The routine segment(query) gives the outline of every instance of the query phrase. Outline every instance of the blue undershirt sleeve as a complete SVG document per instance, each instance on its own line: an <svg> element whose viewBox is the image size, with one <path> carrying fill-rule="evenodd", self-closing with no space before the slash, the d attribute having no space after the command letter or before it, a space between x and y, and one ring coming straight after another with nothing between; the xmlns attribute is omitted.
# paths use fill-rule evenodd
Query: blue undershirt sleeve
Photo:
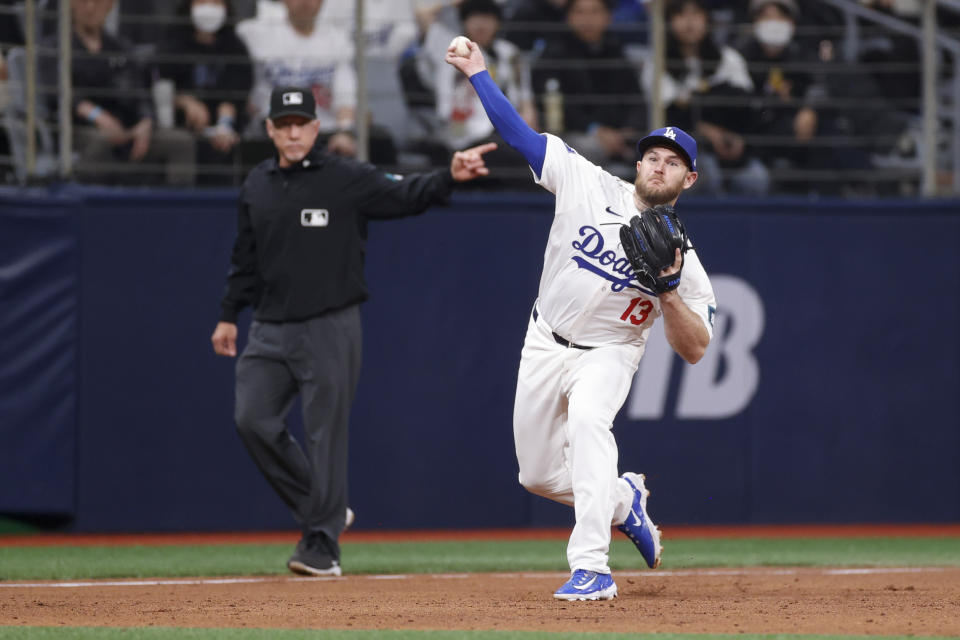
<svg viewBox="0 0 960 640"><path fill-rule="evenodd" d="M508 144L522 154L539 180L545 157L547 142L546 136L539 134L529 127L493 80L488 71L485 70L470 77L472 83L490 120L498 132Z"/></svg>

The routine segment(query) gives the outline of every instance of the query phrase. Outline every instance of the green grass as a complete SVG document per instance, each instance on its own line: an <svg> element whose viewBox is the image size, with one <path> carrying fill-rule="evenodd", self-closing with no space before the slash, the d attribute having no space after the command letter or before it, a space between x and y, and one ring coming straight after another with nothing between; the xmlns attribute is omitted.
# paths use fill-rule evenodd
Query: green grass
<svg viewBox="0 0 960 640"><path fill-rule="evenodd" d="M712 638L731 640L735 638L743 640L863 640L864 636L769 634L653 634L649 635L610 633L560 633L501 631L391 631L383 630L361 631L250 629L122 628L44 627L0 627L0 640L59 640L67 636L73 640L315 640L534 640L541 638L552 640L632 640L645 637L657 640L706 640ZM911 636L915 640L934 640L928 637Z"/></svg>
<svg viewBox="0 0 960 640"><path fill-rule="evenodd" d="M71 547L0 547L0 580L74 579L129 577L164 577L286 574L285 562L292 550L292 545L250 545ZM762 566L960 566L960 537L936 538L717 539L667 540L662 569ZM566 571L565 540L495 542L479 541L451 542L343 543L342 564L349 574L521 571ZM616 539L611 548L611 566L616 570L644 568L643 561L629 542Z"/></svg>

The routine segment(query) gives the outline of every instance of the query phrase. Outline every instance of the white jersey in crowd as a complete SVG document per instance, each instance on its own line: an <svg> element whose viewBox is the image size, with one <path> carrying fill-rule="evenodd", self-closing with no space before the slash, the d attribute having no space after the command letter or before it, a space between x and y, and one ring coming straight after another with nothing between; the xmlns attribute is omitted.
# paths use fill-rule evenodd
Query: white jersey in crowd
<svg viewBox="0 0 960 640"><path fill-rule="evenodd" d="M303 36L292 27L284 12L282 16L270 15L242 21L237 26L237 33L247 46L254 65L254 82L250 98L258 119L265 118L269 110L270 93L273 88L286 85L311 87L317 104L317 115L322 131L330 131L338 128L337 113L341 107L356 107L356 75L353 66L354 47L347 32L318 20L310 36Z"/></svg>
<svg viewBox="0 0 960 640"><path fill-rule="evenodd" d="M433 22L427 31L418 64L418 71L425 84L433 88L436 96L436 114L442 126L437 133L450 149L458 149L475 144L493 134L494 129L475 90L468 79L453 67L445 63L443 57L452 38L459 34L440 22ZM514 105L533 100L529 66L522 57L519 49L507 40L497 37L492 42L489 50L484 52L488 70L493 80Z"/></svg>
<svg viewBox="0 0 960 640"><path fill-rule="evenodd" d="M417 37L416 6L413 0L365 0L364 11L364 34L367 47L364 53L367 58L388 58L396 61L405 50L415 43ZM319 16L319 21L334 26L353 38L356 9L354 0L324 0Z"/></svg>
<svg viewBox="0 0 960 640"><path fill-rule="evenodd" d="M662 104L669 105L677 101L689 102L695 93L702 90L702 85L712 86L726 84L749 92L753 91L753 83L745 60L741 54L729 46L722 46L721 51L721 58L715 71L709 76L705 76L701 61L695 57L684 60L684 68L662 75L660 86ZM654 77L652 65L644 65L642 77L644 91L652 95Z"/></svg>
<svg viewBox="0 0 960 640"><path fill-rule="evenodd" d="M589 346L612 344L633 344L643 347L650 328L661 314L659 299L639 284L620 245L619 230L637 211L634 199L635 186L616 177L585 159L560 139L548 134L544 163L538 183L556 195L555 217L549 235L539 289L538 311L554 331L574 343ZM686 252L678 293L687 306L700 317L712 339L712 324L716 303L711 284L694 249Z"/></svg>

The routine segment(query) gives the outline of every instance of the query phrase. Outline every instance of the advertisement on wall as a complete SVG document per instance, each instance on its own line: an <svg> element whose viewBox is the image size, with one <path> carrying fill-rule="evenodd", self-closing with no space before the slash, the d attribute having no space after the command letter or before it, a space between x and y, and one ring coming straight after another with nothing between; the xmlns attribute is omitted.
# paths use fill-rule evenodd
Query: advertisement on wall
<svg viewBox="0 0 960 640"><path fill-rule="evenodd" d="M665 524L859 522L936 522L960 520L960 348L956 328L960 323L960 222L954 203L832 203L690 200L681 211L717 297L713 339L702 361L692 367L671 352L659 321L652 331L629 395L612 427L619 446L619 470L646 473L654 518ZM233 424L234 362L213 355L209 342L237 221L232 194L190 195L80 191L69 197L33 199L0 211L0 233L18 247L4 266L6 330L0 376L7 382L0 431L4 441L0 509L74 514L78 530L261 529L290 528L290 519L243 450ZM366 272L372 296L363 306L364 362L350 426L351 504L368 526L392 528L567 525L571 515L524 491L518 482L512 423L520 351L536 294L553 210L547 197L467 197L418 217L370 225ZM925 230L921 267L906 270L901 263L906 210L912 224ZM137 221L164 220L147 234L128 234ZM298 212L305 224L322 224L325 216ZM289 421L296 434L299 408L294 406Z"/></svg>

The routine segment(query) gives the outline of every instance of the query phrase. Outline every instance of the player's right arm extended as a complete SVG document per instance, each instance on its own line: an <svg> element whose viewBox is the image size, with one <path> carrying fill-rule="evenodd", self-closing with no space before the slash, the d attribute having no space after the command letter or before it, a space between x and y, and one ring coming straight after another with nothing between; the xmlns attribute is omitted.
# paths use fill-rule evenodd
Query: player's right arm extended
<svg viewBox="0 0 960 640"><path fill-rule="evenodd" d="M488 71L484 70L469 77L491 122L507 143L523 155L539 180L541 175L547 146L546 136L538 133L529 127L493 80Z"/></svg>

